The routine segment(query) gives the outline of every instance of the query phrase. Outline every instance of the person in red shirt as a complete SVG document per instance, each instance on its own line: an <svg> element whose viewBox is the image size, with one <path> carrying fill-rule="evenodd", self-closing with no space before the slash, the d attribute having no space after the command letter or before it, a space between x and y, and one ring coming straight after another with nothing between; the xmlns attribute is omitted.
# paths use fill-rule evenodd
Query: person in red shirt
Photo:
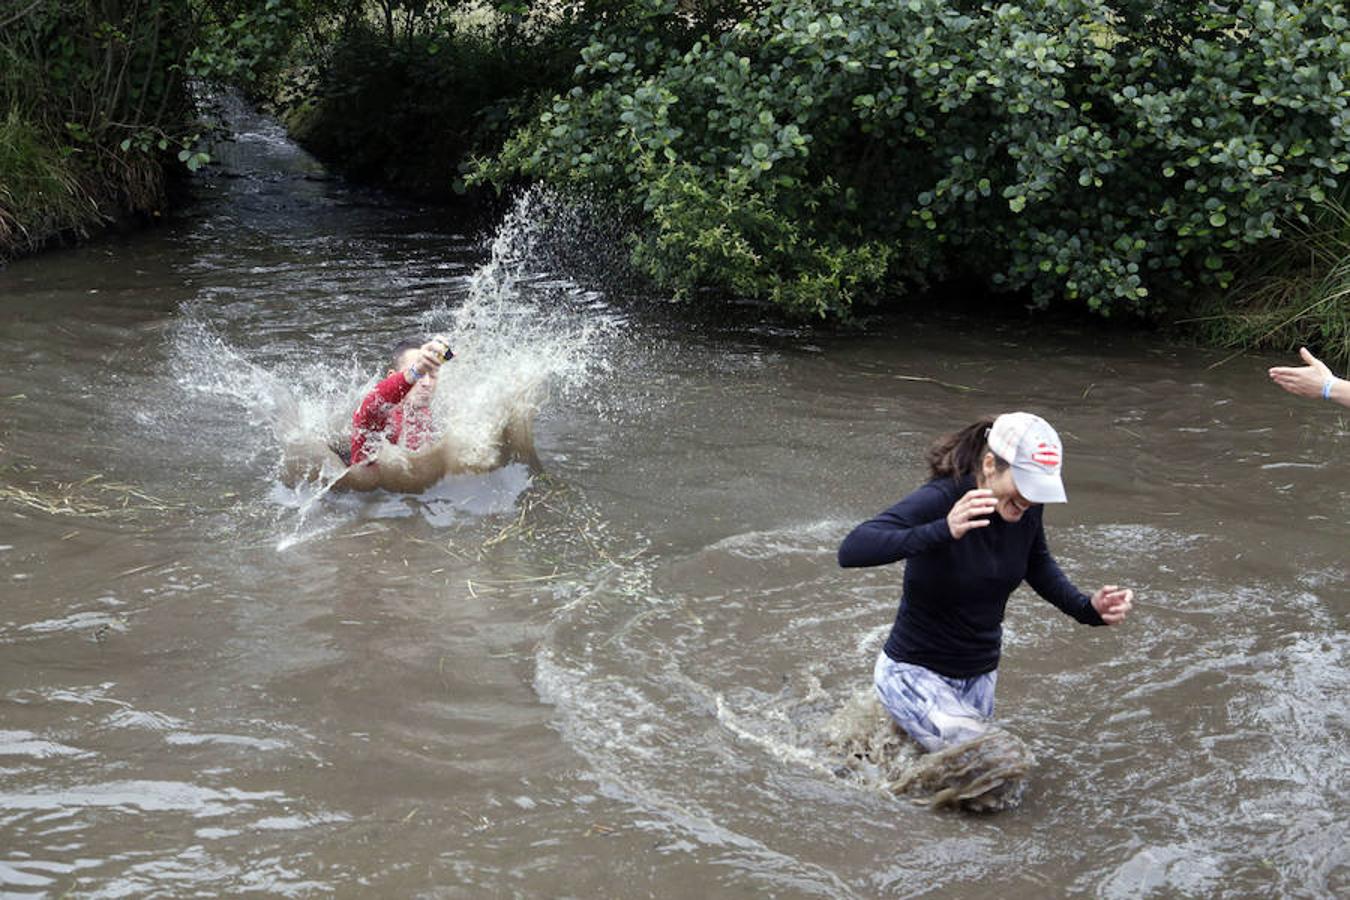
<svg viewBox="0 0 1350 900"><path fill-rule="evenodd" d="M349 465L374 464L374 458L382 439L410 450L417 450L432 433L430 403L436 384L439 369L443 362L453 357L444 338L437 337L423 343L412 340L401 341L393 350L393 368L365 397L353 416Z"/></svg>

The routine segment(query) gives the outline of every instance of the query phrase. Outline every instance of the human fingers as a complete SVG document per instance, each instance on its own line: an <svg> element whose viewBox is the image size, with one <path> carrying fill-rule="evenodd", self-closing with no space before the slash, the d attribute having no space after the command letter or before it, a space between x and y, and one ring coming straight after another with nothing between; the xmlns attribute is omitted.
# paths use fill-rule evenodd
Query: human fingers
<svg viewBox="0 0 1350 900"><path fill-rule="evenodd" d="M1115 585L1101 587L1091 596L1090 601L1092 607L1098 614L1104 617L1111 610L1111 593L1117 589Z"/></svg>
<svg viewBox="0 0 1350 900"><path fill-rule="evenodd" d="M1128 590L1114 592L1100 612L1103 621L1110 625L1118 624L1124 622L1132 608L1133 591Z"/></svg>
<svg viewBox="0 0 1350 900"><path fill-rule="evenodd" d="M442 362L454 355L449 351L449 340L443 335L435 335L423 343L419 349L423 353L428 353L436 355Z"/></svg>
<svg viewBox="0 0 1350 900"><path fill-rule="evenodd" d="M1132 598L1133 594L1131 590L1112 587L1104 589L1103 602L1109 606L1118 606L1129 602Z"/></svg>
<svg viewBox="0 0 1350 900"><path fill-rule="evenodd" d="M996 501L977 498L959 506L955 514L957 521L972 527L983 527L990 524L990 519L996 508Z"/></svg>
<svg viewBox="0 0 1350 900"><path fill-rule="evenodd" d="M961 539L966 533L972 530L988 526L990 523L990 519L972 519L956 521L949 519L948 526L952 537L957 540Z"/></svg>
<svg viewBox="0 0 1350 900"><path fill-rule="evenodd" d="M1320 378L1319 374L1315 368L1308 366L1302 367L1274 367L1268 372L1271 378L1281 384L1297 384L1318 382Z"/></svg>
<svg viewBox="0 0 1350 900"><path fill-rule="evenodd" d="M953 537L959 539L971 528L983 527L989 524L988 518L980 518L993 512L992 491L977 489L966 493L954 504L947 517L947 524Z"/></svg>
<svg viewBox="0 0 1350 900"><path fill-rule="evenodd" d="M1279 371L1272 371L1271 377L1274 382L1283 389L1291 393L1302 396L1314 396L1320 389L1322 381L1313 369L1306 367L1296 369L1287 369Z"/></svg>
<svg viewBox="0 0 1350 900"><path fill-rule="evenodd" d="M1316 357L1305 347L1300 347L1300 356L1307 364L1315 369L1320 374L1330 371L1325 364Z"/></svg>
<svg viewBox="0 0 1350 900"><path fill-rule="evenodd" d="M414 366L422 375L427 375L439 368L441 361L439 354L426 350L424 347L419 353L417 360Z"/></svg>
<svg viewBox="0 0 1350 900"><path fill-rule="evenodd" d="M997 501L990 489L975 489L966 493L958 502L957 507L971 515L978 515L992 513L996 507Z"/></svg>

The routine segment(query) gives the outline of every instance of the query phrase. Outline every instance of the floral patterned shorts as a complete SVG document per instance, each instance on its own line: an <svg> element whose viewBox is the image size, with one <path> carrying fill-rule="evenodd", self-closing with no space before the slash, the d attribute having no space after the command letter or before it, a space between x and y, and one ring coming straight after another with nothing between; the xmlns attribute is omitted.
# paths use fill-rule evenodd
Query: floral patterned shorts
<svg viewBox="0 0 1350 900"><path fill-rule="evenodd" d="M881 702L899 725L930 752L970 740L983 734L990 726L989 720L993 713L997 670L969 678L948 678L921 666L893 661L882 650L877 659L874 670L874 683Z"/></svg>

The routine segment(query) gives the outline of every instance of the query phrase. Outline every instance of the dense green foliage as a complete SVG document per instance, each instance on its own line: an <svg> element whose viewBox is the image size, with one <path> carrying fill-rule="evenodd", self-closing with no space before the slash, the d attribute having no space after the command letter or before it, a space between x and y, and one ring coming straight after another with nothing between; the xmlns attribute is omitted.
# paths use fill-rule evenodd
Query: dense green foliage
<svg viewBox="0 0 1350 900"><path fill-rule="evenodd" d="M444 198L463 191L471 158L495 155L516 125L531 118L541 102L569 82L575 67L577 48L585 44L594 28L624 28L632 0L599 0L538 3L528 0L354 0L315 0L327 13L314 16L285 76L268 86L271 97L295 136L347 176ZM685 0L681 12L692 28L715 29L729 26L750 7L735 0Z"/></svg>
<svg viewBox="0 0 1350 900"><path fill-rule="evenodd" d="M776 0L719 34L700 35L683 26L673 0L634 0L619 28L609 21L594 28L568 90L559 92L479 174L503 182L517 175L598 190L644 209L652 228L637 237L635 259L661 283L685 293L708 287L775 300L800 313L847 314L852 302L962 272L1005 290L1024 291L1037 305L1067 297L1101 311L1148 309L1157 298L1228 285L1236 258L1338 188L1350 167L1350 20L1340 0L1222 2L1053 0L1018 5L938 0Z"/></svg>
<svg viewBox="0 0 1350 900"><path fill-rule="evenodd" d="M85 229L98 221L97 208L86 196L81 185L57 147L44 140L31 123L11 109L0 122L0 260L4 258L6 247L15 250L35 246L47 235L70 229Z"/></svg>
<svg viewBox="0 0 1350 900"><path fill-rule="evenodd" d="M192 80L247 80L274 63L291 38L301 0L23 0L10 12L0 14L0 96L5 104L0 126L0 256L33 247L64 231L80 232L97 223L129 213L157 213L164 204L166 164L195 169L210 159L200 147Z"/></svg>
<svg viewBox="0 0 1350 900"><path fill-rule="evenodd" d="M586 41L593 27L618 21L628 6L626 0L537 4L522 0L379 0L348 2L329 0L325 15L315 18L285 77L270 85L270 94L295 136L349 177L443 197L465 190L463 176L472 157L495 154L518 121L528 118L539 102L568 81L576 63L576 48ZM722 3L689 3L694 19L713 27L729 14Z"/></svg>
<svg viewBox="0 0 1350 900"><path fill-rule="evenodd" d="M546 85L557 84L572 62L553 45L528 38L513 18L466 19L464 1L383 5L373 17L359 3L330 18L291 73L292 79L273 88L295 135L351 178L394 185L421 193L448 195L456 185L462 161L475 152L488 152L500 145L515 102Z"/></svg>
<svg viewBox="0 0 1350 900"><path fill-rule="evenodd" d="M163 204L165 170L205 164L192 83L228 82L275 101L304 142L349 175L441 196L466 187L541 181L609 203L631 229L632 259L640 271L674 293L760 298L796 315L847 317L854 307L960 278L1034 307L1059 302L1104 313L1200 309L1200 327L1226 340L1336 343L1346 332L1344 211L1350 171L1350 17L1342 0L1045 0L1017 5L973 0L312 0L17 0L0 29L0 254L123 211L155 211Z"/></svg>

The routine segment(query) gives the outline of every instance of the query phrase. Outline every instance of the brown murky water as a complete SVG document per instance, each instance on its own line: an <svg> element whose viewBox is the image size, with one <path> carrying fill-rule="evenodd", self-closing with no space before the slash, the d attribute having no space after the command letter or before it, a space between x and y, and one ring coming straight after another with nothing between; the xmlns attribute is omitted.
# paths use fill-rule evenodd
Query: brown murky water
<svg viewBox="0 0 1350 900"><path fill-rule="evenodd" d="M0 273L0 890L12 896L136 896L236 892L389 896L1100 896L1345 896L1349 891L1346 719L1350 425L1333 407L1291 399L1266 383L1267 359L1242 358L1210 371L1214 356L1150 341L980 323L877 324L863 337L694 321L575 289L522 234L538 213L524 207L497 250L426 212L336 185L266 123L244 116L232 162L202 182L200 203L165 229L23 261ZM1042 412L1065 435L1070 504L1047 514L1052 548L1080 586L1120 581L1138 591L1136 617L1122 629L1083 629L1023 590L1011 602L997 714L1038 760L1022 808L992 817L930 811L835 774L823 735L828 720L867 680L897 600L900 568L841 572L832 553L848 529L917 485L928 439L985 412L1018 408ZM422 496L319 496L277 481L280 429L324 433L379 366L388 339L445 326L470 348L453 390L459 421L470 424L523 383L549 388L535 427L546 478L514 465L488 476L450 478Z"/></svg>

